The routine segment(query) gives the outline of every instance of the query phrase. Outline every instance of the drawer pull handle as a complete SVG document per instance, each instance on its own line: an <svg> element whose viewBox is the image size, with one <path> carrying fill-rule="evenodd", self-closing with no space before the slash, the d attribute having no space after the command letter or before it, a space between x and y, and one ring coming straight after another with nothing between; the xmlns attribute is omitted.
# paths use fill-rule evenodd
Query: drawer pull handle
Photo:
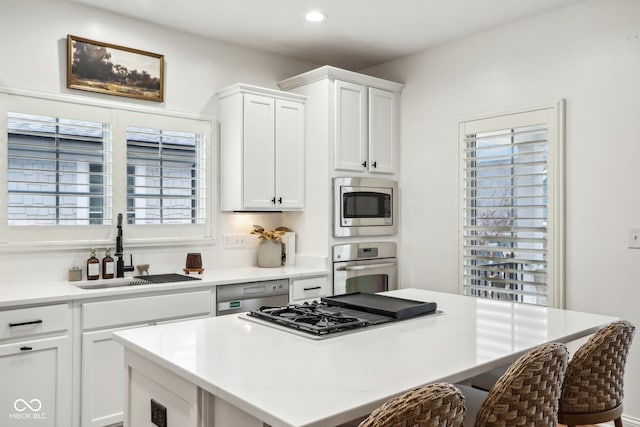
<svg viewBox="0 0 640 427"><path fill-rule="evenodd" d="M43 319L39 319L37 320L25 322L15 323L9 323L9 327L14 327L28 325L39 324L43 323Z"/></svg>
<svg viewBox="0 0 640 427"><path fill-rule="evenodd" d="M321 289L321 286L316 286L314 287L304 288L303 287L304 291L308 291Z"/></svg>
<svg viewBox="0 0 640 427"><path fill-rule="evenodd" d="M21 349L19 350L24 351L30 351L34 349L30 346L23 346L19 348Z"/></svg>

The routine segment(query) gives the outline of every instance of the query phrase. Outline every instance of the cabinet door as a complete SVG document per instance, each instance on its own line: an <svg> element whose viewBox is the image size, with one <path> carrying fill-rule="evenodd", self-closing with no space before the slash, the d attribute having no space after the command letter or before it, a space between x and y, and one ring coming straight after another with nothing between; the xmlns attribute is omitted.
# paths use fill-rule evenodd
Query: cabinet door
<svg viewBox="0 0 640 427"><path fill-rule="evenodd" d="M69 335L56 337L37 339L4 345L0 346L0 376L2 383L0 387L0 406L4 411L0 425L10 427L38 426L47 427L67 427L71 425L71 353Z"/></svg>
<svg viewBox="0 0 640 427"><path fill-rule="evenodd" d="M119 330L132 328L132 326L121 328L115 328L83 333L82 338L81 427L100 427L122 422L124 406L123 395L125 385L124 354L123 346L112 339L112 332ZM153 321L152 324L160 324L209 317L209 314L164 321ZM149 325L145 323L133 327L141 327Z"/></svg>
<svg viewBox="0 0 640 427"><path fill-rule="evenodd" d="M368 169L370 172L385 173L392 173L396 172L396 165L398 154L399 132L399 94L374 88L369 88L369 118L368 122L369 136L369 160Z"/></svg>
<svg viewBox="0 0 640 427"><path fill-rule="evenodd" d="M112 340L112 332L122 328L82 333L81 411L81 427L99 427L122 422L124 403L123 399L124 387L124 351L122 345Z"/></svg>
<svg viewBox="0 0 640 427"><path fill-rule="evenodd" d="M280 209L302 209L304 201L304 105L301 103L276 99L275 104L276 111L275 146L275 157L276 207Z"/></svg>
<svg viewBox="0 0 640 427"><path fill-rule="evenodd" d="M364 86L335 80L335 89L335 169L364 172L368 164L367 155L367 92Z"/></svg>
<svg viewBox="0 0 640 427"><path fill-rule="evenodd" d="M243 202L244 208L248 209L275 208L274 200L275 196L274 162L275 146L275 102L273 98L245 93L243 111L244 115L243 134Z"/></svg>

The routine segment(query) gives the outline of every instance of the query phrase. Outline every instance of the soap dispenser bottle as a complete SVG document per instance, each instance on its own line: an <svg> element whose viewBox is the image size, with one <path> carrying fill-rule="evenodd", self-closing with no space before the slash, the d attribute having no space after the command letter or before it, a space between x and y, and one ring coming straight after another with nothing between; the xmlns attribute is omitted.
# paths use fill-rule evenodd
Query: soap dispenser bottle
<svg viewBox="0 0 640 427"><path fill-rule="evenodd" d="M113 258L111 257L109 248L105 248L105 256L102 260L102 275L103 279L110 279L114 278L115 268L115 263Z"/></svg>
<svg viewBox="0 0 640 427"><path fill-rule="evenodd" d="M96 257L96 250L91 248L90 253L90 257L87 261L87 280L95 280L99 279L100 275L100 261Z"/></svg>

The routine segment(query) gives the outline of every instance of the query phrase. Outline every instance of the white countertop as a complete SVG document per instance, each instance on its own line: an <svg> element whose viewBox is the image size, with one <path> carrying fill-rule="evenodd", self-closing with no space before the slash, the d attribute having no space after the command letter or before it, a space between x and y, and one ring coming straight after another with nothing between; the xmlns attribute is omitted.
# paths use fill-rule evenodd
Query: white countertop
<svg viewBox="0 0 640 427"><path fill-rule="evenodd" d="M322 426L335 425L367 414L391 397L424 384L439 381L457 382L508 362L539 344L552 341L567 342L593 332L616 318L605 316L413 289L388 292L394 296L423 301L435 301L443 313L365 329L345 335L321 340L314 340L249 321L237 315L233 315L120 331L114 334L116 340L132 351L141 355L272 426Z"/></svg>
<svg viewBox="0 0 640 427"><path fill-rule="evenodd" d="M80 282L58 281L50 281L10 283L4 283L0 285L0 309L14 306L61 302L93 298L123 295L131 295L152 292L160 292L200 288L232 283L237 283L287 278L305 277L330 273L325 269L306 267L285 267L271 268L247 267L246 268L224 269L206 271L200 275L191 273L191 276L200 278L203 280L160 284L94 289L82 289L73 284L84 284L97 282L84 281ZM99 282L106 282L109 280L102 280Z"/></svg>

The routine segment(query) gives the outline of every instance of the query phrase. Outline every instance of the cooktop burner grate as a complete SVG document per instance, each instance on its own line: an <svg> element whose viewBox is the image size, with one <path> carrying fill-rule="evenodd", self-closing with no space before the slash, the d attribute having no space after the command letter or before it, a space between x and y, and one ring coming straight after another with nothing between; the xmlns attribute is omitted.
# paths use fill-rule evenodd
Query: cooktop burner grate
<svg viewBox="0 0 640 427"><path fill-rule="evenodd" d="M248 315L293 329L300 330L314 335L321 336L388 322L394 320L389 317L345 308L332 306L319 302L294 305L290 305L282 307L264 307L248 313Z"/></svg>

